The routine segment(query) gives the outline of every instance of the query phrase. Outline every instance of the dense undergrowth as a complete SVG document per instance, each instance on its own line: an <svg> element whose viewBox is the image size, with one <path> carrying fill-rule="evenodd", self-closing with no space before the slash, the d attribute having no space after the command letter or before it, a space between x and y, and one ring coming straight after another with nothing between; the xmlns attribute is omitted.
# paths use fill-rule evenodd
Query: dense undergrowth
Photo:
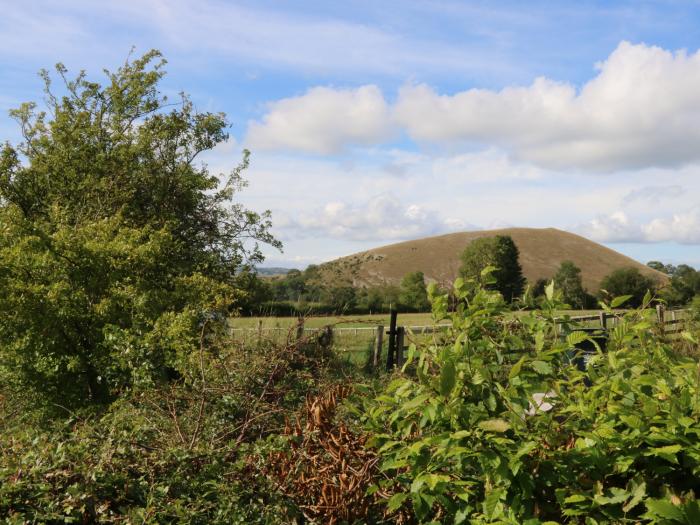
<svg viewBox="0 0 700 525"><path fill-rule="evenodd" d="M432 297L436 320L451 320L451 330L418 347L411 345L404 370L379 378L337 360L327 339L241 347L224 340L210 341L191 357L186 374L154 387L131 390L107 407L82 409L49 419L21 392L2 392L0 408L0 514L7 523L58 522L91 523L495 523L507 524L582 523L700 523L700 508L695 497L700 485L700 380L696 334L692 329L672 338L661 332L647 306L621 315L603 348L599 336L554 321L559 304L551 287L539 310L513 319L500 295L459 280L454 287L462 302L455 313L447 312L445 297ZM575 347L588 343L592 350L585 367Z"/></svg>
<svg viewBox="0 0 700 525"><path fill-rule="evenodd" d="M592 335L565 324L562 328L554 323L555 302L550 291L541 311L518 319L517 324L503 322L503 302L498 295L481 290L473 293L469 285L458 281L456 287L464 300L458 312L448 316L441 297L434 302L438 317L451 317L453 328L445 340L411 352L410 373L393 381L382 395L365 404L365 416L382 460L381 469L402 488L389 501L389 508L409 508L419 521L437 520L442 523L700 523L700 508L694 496L700 487L700 370L697 360L697 341L688 331L675 341L662 334L645 308L625 314L609 335L606 352L597 347L584 368L572 349Z"/></svg>
<svg viewBox="0 0 700 525"><path fill-rule="evenodd" d="M314 339L280 345L264 343L250 348L226 342L192 356L189 375L156 387L130 392L106 408L85 409L48 420L44 411L32 411L32 401L19 393L2 392L0 427L0 516L8 523L74 522L81 523L287 523L298 514L294 505L262 474L267 456L285 425L285 418L303 405L307 396L324 391L329 385L345 382L356 371L334 358L326 341Z"/></svg>

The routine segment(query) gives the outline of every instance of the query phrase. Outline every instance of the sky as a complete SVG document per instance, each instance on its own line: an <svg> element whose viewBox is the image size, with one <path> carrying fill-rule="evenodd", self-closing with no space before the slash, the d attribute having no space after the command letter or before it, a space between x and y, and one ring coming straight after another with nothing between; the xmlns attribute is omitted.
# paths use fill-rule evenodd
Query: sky
<svg viewBox="0 0 700 525"><path fill-rule="evenodd" d="M251 150L251 164L245 175L250 184L235 198L256 211L272 210L273 232L285 244L283 253L267 248L265 266L299 267L398 241L457 231L509 227L553 227L577 233L639 260L700 265L700 7L699 1L422 1L222 1L216 0L0 1L0 141L18 142L20 133L7 111L25 101L42 101L42 84L36 72L62 61L73 73L85 69L92 80L104 79L103 68L114 70L130 56L159 48L169 63L161 87L165 94L189 93L199 111L225 111L231 123L229 140L204 157L211 171L224 177L239 162L243 148Z"/></svg>

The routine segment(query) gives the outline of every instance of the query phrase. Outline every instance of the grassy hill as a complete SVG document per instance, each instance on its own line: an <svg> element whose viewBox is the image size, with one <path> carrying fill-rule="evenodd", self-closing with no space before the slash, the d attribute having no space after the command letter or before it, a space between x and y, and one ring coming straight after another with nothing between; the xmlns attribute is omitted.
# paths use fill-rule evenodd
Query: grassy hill
<svg viewBox="0 0 700 525"><path fill-rule="evenodd" d="M373 249L337 259L320 265L320 275L323 280L342 280L351 282L355 286L363 286L383 284L399 284L406 272L423 271L427 280L445 284L452 282L458 274L461 253L471 241L480 237L499 235L510 235L519 249L520 261L525 276L531 284L540 278L550 279L563 260L571 260L582 269L583 284L591 293L599 290L601 280L613 270L624 267L636 267L643 273L663 283L668 279L665 275L613 250L577 235L556 229L508 228L495 230L453 233L398 243Z"/></svg>

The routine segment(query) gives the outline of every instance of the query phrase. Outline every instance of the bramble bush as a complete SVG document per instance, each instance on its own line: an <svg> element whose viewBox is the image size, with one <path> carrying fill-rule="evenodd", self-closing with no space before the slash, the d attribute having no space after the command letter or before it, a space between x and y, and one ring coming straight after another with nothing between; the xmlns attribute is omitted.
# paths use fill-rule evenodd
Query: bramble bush
<svg viewBox="0 0 700 525"><path fill-rule="evenodd" d="M557 325L554 318L559 304L551 284L539 310L517 318L504 315L507 307L500 295L459 279L454 287L461 304L452 315L446 311L446 297L432 297L435 320L451 320L450 332L426 346L410 348L404 374L394 379L380 396L363 404L364 418L380 458L384 479L379 477L373 491L392 490L387 510L409 509L421 523L498 523L502 524L607 523L700 523L700 507L695 497L700 485L700 369L697 360L676 356L669 340L655 327L648 294L639 309L621 315L609 334L605 353L597 344L598 339L566 322ZM582 371L575 346L587 340L596 350ZM682 336L697 346L694 336L686 331ZM610 303L617 308L623 297Z"/></svg>
<svg viewBox="0 0 700 525"><path fill-rule="evenodd" d="M247 348L223 339L192 356L181 379L152 388L130 391L99 414L66 413L66 419L35 421L31 415L14 409L18 400L0 397L0 514L6 523L190 523L211 524L288 523L300 514L296 505L261 473L269 467L266 458L275 450L287 416L304 405L307 395L327 391L337 375L344 372L323 341L315 338L280 345L263 342Z"/></svg>

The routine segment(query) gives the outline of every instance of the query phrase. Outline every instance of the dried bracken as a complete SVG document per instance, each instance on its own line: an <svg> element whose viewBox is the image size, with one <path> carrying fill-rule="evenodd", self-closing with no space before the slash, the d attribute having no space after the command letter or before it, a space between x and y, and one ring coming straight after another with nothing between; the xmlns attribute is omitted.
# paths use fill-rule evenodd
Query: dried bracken
<svg viewBox="0 0 700 525"><path fill-rule="evenodd" d="M307 398L303 412L305 422L303 426L298 416L293 423L287 422L283 433L290 437L290 451L270 453L267 474L277 482L284 493L295 501L307 519L313 522L333 524L366 518L371 511L375 501L373 497L366 494L378 471L377 465L378 459L372 450L365 446L366 436L355 434L345 424L334 420L339 402L350 393L350 386L338 385L322 396Z"/></svg>

